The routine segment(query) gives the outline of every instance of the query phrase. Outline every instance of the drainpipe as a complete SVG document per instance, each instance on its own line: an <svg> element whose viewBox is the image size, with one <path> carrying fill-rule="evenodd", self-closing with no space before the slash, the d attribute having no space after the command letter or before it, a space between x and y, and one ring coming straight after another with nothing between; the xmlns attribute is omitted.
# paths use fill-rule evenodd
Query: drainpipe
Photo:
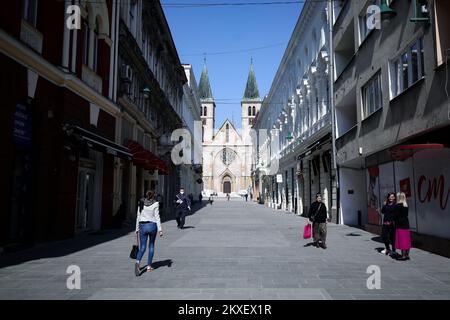
<svg viewBox="0 0 450 320"><path fill-rule="evenodd" d="M333 164L333 168L335 172L336 190L337 194L339 194L339 179L337 162L336 137L336 113L334 99L334 59L333 36L333 0L328 0L328 7L329 15L328 13L329 35L329 51L330 55L329 60L329 77L330 87L329 91L331 116L332 118L332 142ZM336 205L336 212L337 218L339 215L339 203L340 199L337 196ZM339 223L339 218L336 222Z"/></svg>

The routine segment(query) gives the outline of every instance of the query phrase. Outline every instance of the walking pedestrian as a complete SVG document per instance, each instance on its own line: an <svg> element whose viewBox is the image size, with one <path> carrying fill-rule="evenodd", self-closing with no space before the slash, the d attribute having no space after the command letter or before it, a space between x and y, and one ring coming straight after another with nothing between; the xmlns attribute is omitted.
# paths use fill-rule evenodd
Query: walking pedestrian
<svg viewBox="0 0 450 320"><path fill-rule="evenodd" d="M326 244L327 230L327 222L331 222L331 216L332 215L328 216L326 205L322 201L322 197L320 193L316 193L316 201L312 203L308 215L309 221L313 223L313 232L314 246L319 247L320 245L323 249L327 248Z"/></svg>
<svg viewBox="0 0 450 320"><path fill-rule="evenodd" d="M191 202L189 198L185 193L185 192L184 188L180 188L180 192L176 196L176 201L175 199L176 207L176 216L177 226L179 229L183 229L184 227L185 222L185 218L189 210L190 212L191 210Z"/></svg>
<svg viewBox="0 0 450 320"><path fill-rule="evenodd" d="M395 235L396 231L395 226L395 220L396 197L395 193L392 192L387 195L387 200L385 200L381 211L383 215L382 234L382 238L385 245L385 249L381 253L392 256L394 256L396 251L395 242ZM392 251L390 248L391 245Z"/></svg>
<svg viewBox="0 0 450 320"><path fill-rule="evenodd" d="M226 196L227 197L227 201L230 201L230 195L228 192Z"/></svg>
<svg viewBox="0 0 450 320"><path fill-rule="evenodd" d="M200 193L199 196L199 203L201 204L202 203L202 199L203 199L202 193Z"/></svg>
<svg viewBox="0 0 450 320"><path fill-rule="evenodd" d="M135 275L140 276L140 262L145 253L147 244L147 240L149 240L148 247L149 245L147 272L153 271L152 264L154 253L154 246L157 233L162 237L163 235L159 213L159 202L156 201L154 191L148 191L145 197L138 208L136 223L136 233L139 240L139 251L137 255L137 259L135 265Z"/></svg>
<svg viewBox="0 0 450 320"><path fill-rule="evenodd" d="M395 236L395 248L401 250L401 257L396 260L402 261L409 260L409 252L411 247L411 243L410 228L408 216L408 206L405 193L399 192L397 195L397 203L394 210L395 214L394 218L396 231Z"/></svg>
<svg viewBox="0 0 450 320"><path fill-rule="evenodd" d="M211 206L213 203L213 197L211 194L209 197L209 202Z"/></svg>
<svg viewBox="0 0 450 320"><path fill-rule="evenodd" d="M246 202L248 202L248 194L246 192L245 197Z"/></svg>

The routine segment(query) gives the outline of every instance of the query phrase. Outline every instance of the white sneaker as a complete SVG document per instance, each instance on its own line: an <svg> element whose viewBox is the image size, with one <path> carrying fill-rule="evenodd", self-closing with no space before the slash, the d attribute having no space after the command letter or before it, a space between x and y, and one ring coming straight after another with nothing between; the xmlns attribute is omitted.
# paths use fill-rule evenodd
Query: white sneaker
<svg viewBox="0 0 450 320"><path fill-rule="evenodd" d="M389 252L385 249L384 249L380 252L383 254L388 254Z"/></svg>

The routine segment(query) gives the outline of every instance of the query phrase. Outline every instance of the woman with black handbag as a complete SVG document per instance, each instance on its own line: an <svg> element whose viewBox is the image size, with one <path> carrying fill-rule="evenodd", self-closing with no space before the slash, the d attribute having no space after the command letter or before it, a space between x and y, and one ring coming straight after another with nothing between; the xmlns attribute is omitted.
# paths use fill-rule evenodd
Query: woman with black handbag
<svg viewBox="0 0 450 320"><path fill-rule="evenodd" d="M162 237L163 236L159 212L159 204L155 199L155 191L148 191L142 205L138 209L136 223L136 233L139 240L139 251L137 254L135 266L135 275L140 276L140 262L145 253L147 244L147 238L149 241L149 248L147 272L153 271L152 264L154 253L154 246L157 233Z"/></svg>

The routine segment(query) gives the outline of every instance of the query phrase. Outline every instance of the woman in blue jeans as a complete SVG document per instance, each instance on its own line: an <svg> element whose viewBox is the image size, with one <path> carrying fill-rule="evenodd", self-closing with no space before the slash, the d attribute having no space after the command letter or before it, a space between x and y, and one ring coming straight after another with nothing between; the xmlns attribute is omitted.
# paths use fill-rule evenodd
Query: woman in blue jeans
<svg viewBox="0 0 450 320"><path fill-rule="evenodd" d="M146 198L141 201L138 209L136 223L136 232L139 238L139 250L135 266L135 275L140 276L140 262L145 253L147 244L147 239L149 239L149 248L147 272L153 271L152 264L154 253L154 244L158 231L161 237L163 236L159 212L159 203L155 199L155 192L151 191L147 191Z"/></svg>

